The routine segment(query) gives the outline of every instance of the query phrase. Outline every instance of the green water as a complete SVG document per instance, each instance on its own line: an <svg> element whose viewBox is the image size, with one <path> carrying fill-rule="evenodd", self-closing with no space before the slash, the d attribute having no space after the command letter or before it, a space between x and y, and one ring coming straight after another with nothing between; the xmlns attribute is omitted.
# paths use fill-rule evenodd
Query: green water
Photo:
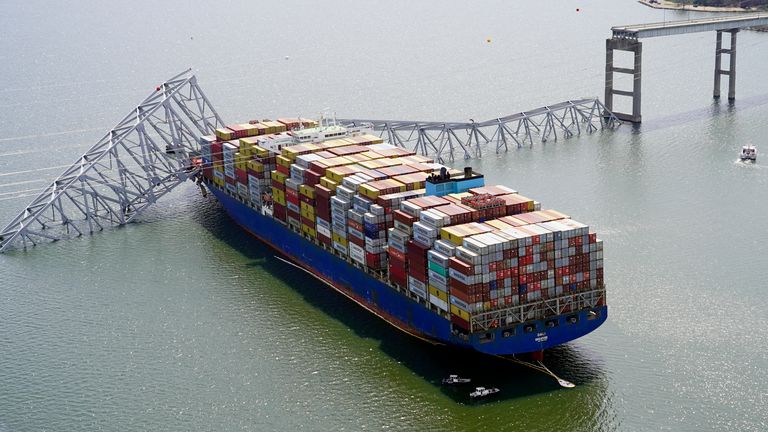
<svg viewBox="0 0 768 432"><path fill-rule="evenodd" d="M132 225L90 237L0 255L0 431L77 430L592 430L759 431L768 429L765 271L768 266L768 170L763 159L751 167L736 162L737 148L749 141L764 150L768 109L768 34L740 32L737 100L734 106L711 101L714 35L706 33L644 41L643 125L537 145L470 162L491 184L502 183L593 226L604 241L610 319L598 331L546 354L548 367L577 386L561 390L551 378L513 364L423 344L400 333L284 263L229 223L219 206L190 185L174 192ZM699 16L650 9L628 0L602 0L576 4L559 1L421 2L230 2L204 7L184 2L109 5L89 1L67 6L42 2L6 2L0 22L0 222L11 219L41 186L85 150L162 80L192 65L204 89L225 120L240 121L256 117L311 116L328 107L342 117L454 120L490 118L568 99L602 95L604 42L612 25ZM445 388L438 383L448 373L471 375L476 383L501 387L499 398L472 404L463 389Z"/></svg>

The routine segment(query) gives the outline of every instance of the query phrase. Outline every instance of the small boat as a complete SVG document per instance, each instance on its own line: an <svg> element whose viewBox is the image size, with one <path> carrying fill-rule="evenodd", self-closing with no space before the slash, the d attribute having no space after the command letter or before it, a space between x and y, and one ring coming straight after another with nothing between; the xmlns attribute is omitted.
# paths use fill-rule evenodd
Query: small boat
<svg viewBox="0 0 768 432"><path fill-rule="evenodd" d="M469 394L471 398L481 398L486 397L499 392L500 390L497 388L493 388L477 387L474 391Z"/></svg>
<svg viewBox="0 0 768 432"><path fill-rule="evenodd" d="M756 161L757 153L757 148L753 145L746 145L742 147L739 157L743 161L752 161L752 162Z"/></svg>
<svg viewBox="0 0 768 432"><path fill-rule="evenodd" d="M451 385L456 384L465 384L471 382L471 379L467 378L461 378L457 375L449 375L449 377L445 378L443 378L442 383L445 384Z"/></svg>

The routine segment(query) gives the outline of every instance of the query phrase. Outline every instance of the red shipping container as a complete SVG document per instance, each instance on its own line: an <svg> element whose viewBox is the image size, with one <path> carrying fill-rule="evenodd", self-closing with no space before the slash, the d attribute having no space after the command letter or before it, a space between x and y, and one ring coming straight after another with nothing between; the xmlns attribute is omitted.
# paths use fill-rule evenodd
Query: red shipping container
<svg viewBox="0 0 768 432"><path fill-rule="evenodd" d="M241 169L237 168L235 168L235 177L237 181L238 182L245 185L248 185L248 181L247 172Z"/></svg>
<svg viewBox="0 0 768 432"><path fill-rule="evenodd" d="M276 165L276 170L281 173L286 175L290 176L290 170L289 168L282 165Z"/></svg>
<svg viewBox="0 0 768 432"><path fill-rule="evenodd" d="M390 273L389 278L391 282L404 287L407 285L407 276L403 273L399 273L398 271L394 271L391 267L390 269Z"/></svg>
<svg viewBox="0 0 768 432"><path fill-rule="evenodd" d="M236 184L236 180L234 177L230 177L225 175L225 182L229 184L234 185Z"/></svg>
<svg viewBox="0 0 768 432"><path fill-rule="evenodd" d="M408 214L401 210L395 210L393 213L394 219L406 225L411 226L419 219Z"/></svg>
<svg viewBox="0 0 768 432"><path fill-rule="evenodd" d="M348 241L364 248L365 246L365 241L364 239L360 239L354 236L350 235L348 237Z"/></svg>
<svg viewBox="0 0 768 432"><path fill-rule="evenodd" d="M465 330L469 331L470 327L469 323L465 320L460 317L453 314L451 314L451 321L454 326L461 328Z"/></svg>
<svg viewBox="0 0 768 432"><path fill-rule="evenodd" d="M408 254L411 259L415 259L422 258L422 262L425 259L430 248L430 246L420 244L420 243L410 240L408 243Z"/></svg>
<svg viewBox="0 0 768 432"><path fill-rule="evenodd" d="M277 203L273 203L273 217L279 220L284 221L286 220L286 207L281 205Z"/></svg>
<svg viewBox="0 0 768 432"><path fill-rule="evenodd" d="M408 275L421 282L426 283L427 278L426 275L426 271L422 270L419 270L419 267L409 266L408 273Z"/></svg>
<svg viewBox="0 0 768 432"><path fill-rule="evenodd" d="M320 242L329 246L332 246L332 239L323 235L318 232L317 234L317 238Z"/></svg>
<svg viewBox="0 0 768 432"><path fill-rule="evenodd" d="M319 182L320 184L320 179L322 175L318 173L311 170L307 170L304 174L304 179L306 184L313 186L318 184Z"/></svg>
<svg viewBox="0 0 768 432"><path fill-rule="evenodd" d="M351 219L349 219L348 222L348 226L353 228L361 232L365 231L364 230L364 228L362 224L358 222Z"/></svg>
<svg viewBox="0 0 768 432"><path fill-rule="evenodd" d="M334 192L328 188L322 185L316 185L315 188L315 193L318 198L322 197L329 201L332 195L334 195Z"/></svg>
<svg viewBox="0 0 768 432"><path fill-rule="evenodd" d="M406 261L406 254L403 253L393 248L389 248L388 250L389 254L391 260L396 260L405 263Z"/></svg>
<svg viewBox="0 0 768 432"><path fill-rule="evenodd" d="M216 141L216 142L211 143L211 156L213 160L221 160L222 158L222 146L223 146L222 142L220 142Z"/></svg>
<svg viewBox="0 0 768 432"><path fill-rule="evenodd" d="M473 275L473 266L462 261L454 257L449 257L449 267L459 272L464 275L469 276Z"/></svg>
<svg viewBox="0 0 768 432"><path fill-rule="evenodd" d="M371 268L378 269L382 268L383 263L381 259L381 255L372 253L366 252L366 265Z"/></svg>

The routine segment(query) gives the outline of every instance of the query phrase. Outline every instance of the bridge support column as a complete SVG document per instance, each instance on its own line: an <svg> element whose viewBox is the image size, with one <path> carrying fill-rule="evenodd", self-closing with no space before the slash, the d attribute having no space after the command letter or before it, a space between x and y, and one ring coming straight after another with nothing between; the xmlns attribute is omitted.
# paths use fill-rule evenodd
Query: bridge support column
<svg viewBox="0 0 768 432"><path fill-rule="evenodd" d="M736 45L738 29L725 30L717 31L716 42L716 50L714 76L714 88L713 97L717 99L720 97L721 75L727 75L729 86L728 97L729 101L735 100L736 57ZM730 46L727 50L722 48L722 34L725 32L730 33ZM721 66L721 60L722 54L729 54L729 70L723 70Z"/></svg>
<svg viewBox="0 0 768 432"><path fill-rule="evenodd" d="M637 123L641 123L641 80L642 58L642 43L634 39L612 39L606 39L605 98L605 105L607 110L613 112L619 119ZM631 74L633 77L633 87L631 91L621 90L614 89L613 73L618 73ZM616 67L614 63L614 50L628 51L634 54L633 68ZM616 112L613 107L613 95L627 96L632 98L632 114Z"/></svg>

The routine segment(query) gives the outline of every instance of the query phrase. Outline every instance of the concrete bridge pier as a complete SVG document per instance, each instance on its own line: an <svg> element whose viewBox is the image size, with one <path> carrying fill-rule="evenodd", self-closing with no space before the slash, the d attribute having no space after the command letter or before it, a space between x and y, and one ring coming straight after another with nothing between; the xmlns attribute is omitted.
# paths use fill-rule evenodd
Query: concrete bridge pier
<svg viewBox="0 0 768 432"><path fill-rule="evenodd" d="M618 119L636 123L641 123L641 80L642 58L642 43L635 39L625 39L613 38L606 40L605 97L605 105L608 111L613 112ZM616 67L614 64L614 50L628 51L634 54L633 68ZM633 78L633 85L631 91L614 89L613 80L614 73L632 74ZM613 105L613 95L627 96L632 98L632 113L628 114L615 111Z"/></svg>
<svg viewBox="0 0 768 432"><path fill-rule="evenodd" d="M716 49L714 75L714 87L713 98L720 99L721 75L727 75L729 87L728 94L728 100L732 102L735 98L736 59L736 45L738 29L732 29L728 30L718 30L716 37ZM722 48L722 34L725 32L730 33L730 47L726 49ZM722 54L729 54L729 70L723 70L721 66Z"/></svg>

